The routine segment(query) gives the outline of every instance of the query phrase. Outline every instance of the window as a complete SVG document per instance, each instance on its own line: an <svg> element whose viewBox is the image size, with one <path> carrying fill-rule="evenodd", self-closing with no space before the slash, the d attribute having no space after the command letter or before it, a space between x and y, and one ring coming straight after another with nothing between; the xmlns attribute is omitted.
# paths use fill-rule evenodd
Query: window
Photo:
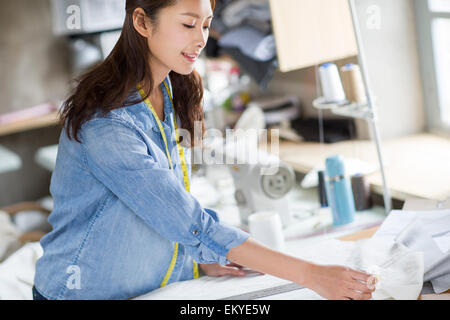
<svg viewBox="0 0 450 320"><path fill-rule="evenodd" d="M429 0L428 3L428 4L430 11L435 12L450 12L450 1L448 0Z"/></svg>
<svg viewBox="0 0 450 320"><path fill-rule="evenodd" d="M432 20L432 37L436 72L441 116L442 120L446 125L450 125L450 51L450 18L437 18Z"/></svg>
<svg viewBox="0 0 450 320"><path fill-rule="evenodd" d="M415 0L416 24L417 25L419 49L421 60L422 75L424 87L425 103L428 120L428 124L431 129L445 130L450 133L450 29L450 0Z"/></svg>

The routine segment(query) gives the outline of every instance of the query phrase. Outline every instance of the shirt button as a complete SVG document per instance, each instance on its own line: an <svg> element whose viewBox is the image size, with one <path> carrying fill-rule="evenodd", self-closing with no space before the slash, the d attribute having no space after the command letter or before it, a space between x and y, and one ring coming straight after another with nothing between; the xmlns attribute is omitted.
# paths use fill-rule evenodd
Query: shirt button
<svg viewBox="0 0 450 320"><path fill-rule="evenodd" d="M193 234L196 235L198 235L198 231L196 228L194 231L193 229Z"/></svg>

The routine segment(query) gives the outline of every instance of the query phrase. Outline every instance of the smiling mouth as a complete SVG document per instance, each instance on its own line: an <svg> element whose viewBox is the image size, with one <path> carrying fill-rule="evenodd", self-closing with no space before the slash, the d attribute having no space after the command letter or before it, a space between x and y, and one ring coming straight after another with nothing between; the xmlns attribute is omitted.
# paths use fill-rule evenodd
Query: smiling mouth
<svg viewBox="0 0 450 320"><path fill-rule="evenodd" d="M198 55L194 54L193 55L182 52L181 54L188 60L191 62L195 62L197 59Z"/></svg>

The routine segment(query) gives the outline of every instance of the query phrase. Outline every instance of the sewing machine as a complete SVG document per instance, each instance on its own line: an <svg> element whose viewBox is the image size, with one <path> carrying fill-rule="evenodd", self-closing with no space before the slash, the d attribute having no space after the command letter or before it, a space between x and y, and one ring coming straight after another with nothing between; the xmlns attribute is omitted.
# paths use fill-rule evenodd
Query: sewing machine
<svg viewBox="0 0 450 320"><path fill-rule="evenodd" d="M288 201L285 195L294 187L295 176L293 169L285 163L279 162L279 167L276 173L266 175L261 173L264 166L258 163L254 164L238 164L230 165L230 171L233 177L235 186L235 197L239 210L242 225L248 225L248 218L251 214L259 211L274 210L279 213L283 227L291 226L292 220L289 212Z"/></svg>
<svg viewBox="0 0 450 320"><path fill-rule="evenodd" d="M215 160L226 165L229 169L233 178L235 189L234 195L239 209L241 225L248 226L248 217L253 213L260 211L273 210L279 213L283 227L286 227L292 224L291 216L289 211L287 195L294 186L295 180L295 174L293 168L289 165L281 161L278 156L257 148L254 144L255 140L248 136L242 136L239 140L229 139L225 140L217 137L210 141L209 148L214 155Z"/></svg>

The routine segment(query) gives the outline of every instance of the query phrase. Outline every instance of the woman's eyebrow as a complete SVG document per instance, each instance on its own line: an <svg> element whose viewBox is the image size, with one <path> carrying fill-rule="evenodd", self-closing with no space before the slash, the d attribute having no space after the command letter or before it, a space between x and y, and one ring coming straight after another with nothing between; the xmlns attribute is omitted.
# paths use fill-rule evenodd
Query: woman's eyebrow
<svg viewBox="0 0 450 320"><path fill-rule="evenodd" d="M196 18L200 18L200 16L198 14L190 12L185 12L187 13L183 13L180 15L184 15L191 16ZM213 18L213 15L212 15L208 17L207 18L207 19L212 18Z"/></svg>

